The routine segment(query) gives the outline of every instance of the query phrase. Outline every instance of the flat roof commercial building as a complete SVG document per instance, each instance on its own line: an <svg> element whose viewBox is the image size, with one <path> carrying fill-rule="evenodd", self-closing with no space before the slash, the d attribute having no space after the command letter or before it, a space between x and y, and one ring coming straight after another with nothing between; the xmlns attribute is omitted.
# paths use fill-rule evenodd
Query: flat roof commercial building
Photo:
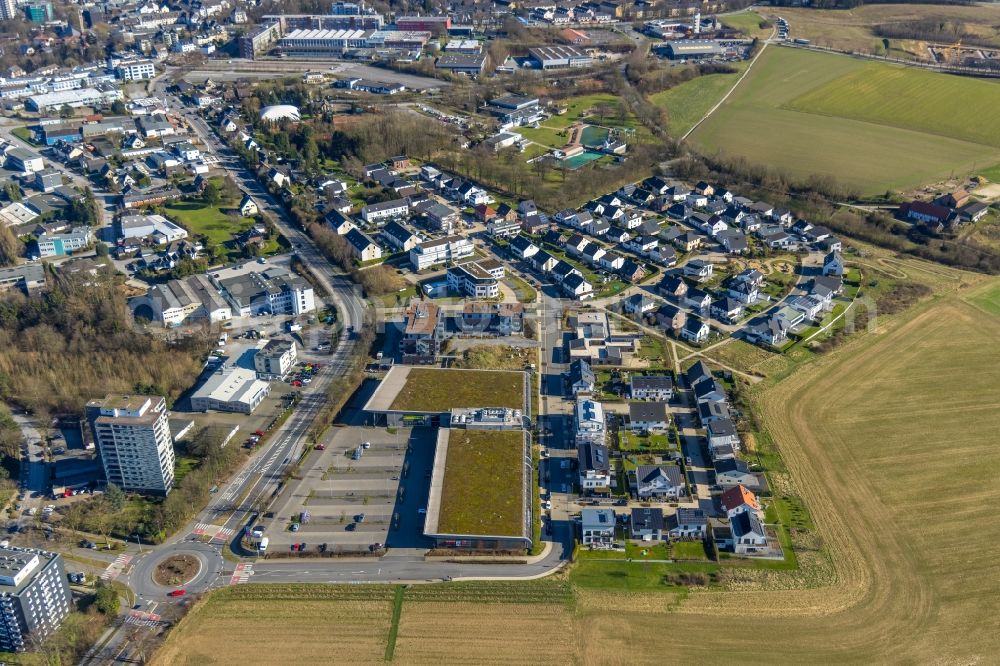
<svg viewBox="0 0 1000 666"><path fill-rule="evenodd" d="M26 107L30 110L42 113L52 109L61 109L64 105L74 109L84 106L102 105L123 99L123 94L120 88L110 86L99 88L84 88L58 91L29 96L26 101Z"/></svg>
<svg viewBox="0 0 1000 666"><path fill-rule="evenodd" d="M86 407L85 414L101 458L107 481L128 491L157 495L168 495L173 483L175 458L172 437L170 433L165 399L160 396L140 396L110 395L103 399L90 401Z"/></svg>
<svg viewBox="0 0 1000 666"><path fill-rule="evenodd" d="M269 394L271 389L270 384L259 379L255 370L229 365L224 365L212 375L191 396L191 409L197 411L212 411L231 412L251 414Z"/></svg>
<svg viewBox="0 0 1000 666"><path fill-rule="evenodd" d="M0 651L11 652L20 652L36 646L30 644L44 640L58 629L71 610L72 597L60 554L31 548L3 547L0 551Z"/></svg>
<svg viewBox="0 0 1000 666"><path fill-rule="evenodd" d="M468 428L440 428L437 438L424 529L425 536L432 538L437 548L453 548L469 550L526 550L531 548L531 499L530 485L532 477L530 438L524 430L484 430Z"/></svg>
<svg viewBox="0 0 1000 666"><path fill-rule="evenodd" d="M499 280L503 278L505 271L503 264L495 260L489 259L483 259L452 266L447 269L447 280L449 289L457 293L474 298L496 298L499 294Z"/></svg>
<svg viewBox="0 0 1000 666"><path fill-rule="evenodd" d="M194 275L180 280L171 280L165 283L150 287L146 294L129 300L129 306L135 316L142 317L166 326L178 326L191 320L206 319L212 323L232 320L232 309L206 277L202 275Z"/></svg>
<svg viewBox="0 0 1000 666"><path fill-rule="evenodd" d="M573 46L548 46L529 49L529 57L536 67L545 70L563 68L585 67L592 64L593 59L583 51Z"/></svg>
<svg viewBox="0 0 1000 666"><path fill-rule="evenodd" d="M727 51L715 40L675 40L665 44L656 50L662 52L668 59L675 60L694 58L716 57L724 55Z"/></svg>
<svg viewBox="0 0 1000 666"><path fill-rule="evenodd" d="M440 56L436 62L436 68L470 76L477 76L483 73L487 57L486 54L468 54L454 53Z"/></svg>
<svg viewBox="0 0 1000 666"><path fill-rule="evenodd" d="M271 380L281 380L292 370L297 360L297 349L294 341L281 339L270 339L254 356L254 366L260 379Z"/></svg>
<svg viewBox="0 0 1000 666"><path fill-rule="evenodd" d="M244 264L244 265L217 271L211 274L211 282L217 286L238 316L247 316L265 313L298 315L316 310L313 288L307 281L283 268L274 266L258 271L259 264Z"/></svg>
<svg viewBox="0 0 1000 666"><path fill-rule="evenodd" d="M530 385L526 373L518 371L478 370L436 368L393 365L363 408L370 414L375 425L392 426L449 425L453 410L493 407L520 409L525 416L530 416Z"/></svg>
<svg viewBox="0 0 1000 666"><path fill-rule="evenodd" d="M28 293L34 290L45 286L46 282L44 265L36 263L0 268L0 293L16 288Z"/></svg>

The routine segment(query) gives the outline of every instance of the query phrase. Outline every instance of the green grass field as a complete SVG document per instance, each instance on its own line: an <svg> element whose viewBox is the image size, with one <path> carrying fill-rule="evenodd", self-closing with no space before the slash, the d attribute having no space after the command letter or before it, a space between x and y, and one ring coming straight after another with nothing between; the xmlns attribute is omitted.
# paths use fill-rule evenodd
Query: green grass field
<svg viewBox="0 0 1000 666"><path fill-rule="evenodd" d="M889 189L906 188L972 171L975 166L1000 162L998 147L916 130L911 126L929 127L944 113L930 105L919 106L925 115L922 121L917 110L910 111L898 126L788 108L796 99L801 107L814 91L837 90L843 98L839 108L850 110L854 96L847 86L835 82L852 80L860 72L868 72L872 77L894 79L900 75L904 81L892 83L895 89L906 88L909 76L929 89L963 90L963 101L990 84L893 66L868 63L846 57L773 46L766 51L733 95L689 137L702 153L741 156L753 162L765 163L798 179L814 174L829 176L854 187L864 194L875 194ZM856 107L875 114L872 98L878 94L859 92L861 102ZM882 122L895 122L890 114L883 114ZM817 91L814 104L824 98ZM993 119L984 122L992 127Z"/></svg>
<svg viewBox="0 0 1000 666"><path fill-rule="evenodd" d="M846 118L933 134L991 146L1000 146L1000 114L993 112L1000 104L1000 84L991 80L943 75L920 69L885 66L879 63L864 63L859 67L790 101L785 108L802 112Z"/></svg>
<svg viewBox="0 0 1000 666"><path fill-rule="evenodd" d="M993 282L981 289L977 290L966 297L965 300L984 311L1000 318L1000 282Z"/></svg>
<svg viewBox="0 0 1000 666"><path fill-rule="evenodd" d="M724 26L738 30L752 38L765 38L772 32L772 28L760 28L760 24L763 19L760 15L754 12L743 12L722 17L721 21Z"/></svg>
<svg viewBox="0 0 1000 666"><path fill-rule="evenodd" d="M523 534L523 486L525 474L523 436L521 431L496 431L452 429L449 438L437 533L518 536Z"/></svg>
<svg viewBox="0 0 1000 666"><path fill-rule="evenodd" d="M698 77L667 90L650 96L650 100L656 105L665 109L668 115L668 131L675 136L681 136L691 128L732 87L740 74L711 74Z"/></svg>
<svg viewBox="0 0 1000 666"><path fill-rule="evenodd" d="M249 228L253 223L251 219L243 218L232 218L223 211L227 206L215 207L210 207L200 202L194 201L174 201L164 205L167 216L172 218L189 230L192 234L206 237L210 244L217 245L231 241L235 235Z"/></svg>

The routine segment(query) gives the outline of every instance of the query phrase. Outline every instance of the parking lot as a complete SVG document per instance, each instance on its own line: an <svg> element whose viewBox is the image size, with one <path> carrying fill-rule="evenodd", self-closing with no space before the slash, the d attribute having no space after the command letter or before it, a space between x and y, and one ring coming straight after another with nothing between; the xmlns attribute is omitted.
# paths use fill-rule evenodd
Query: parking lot
<svg viewBox="0 0 1000 666"><path fill-rule="evenodd" d="M352 427L334 427L320 446L308 452L295 477L288 484L274 505L274 517L266 520L270 554L291 552L293 544L306 544L306 551L313 551L325 544L328 551L349 553L368 550L378 543L393 548L422 548L428 546L422 535L423 516L420 512L426 505L435 439L433 430L428 428L391 430L384 428Z"/></svg>

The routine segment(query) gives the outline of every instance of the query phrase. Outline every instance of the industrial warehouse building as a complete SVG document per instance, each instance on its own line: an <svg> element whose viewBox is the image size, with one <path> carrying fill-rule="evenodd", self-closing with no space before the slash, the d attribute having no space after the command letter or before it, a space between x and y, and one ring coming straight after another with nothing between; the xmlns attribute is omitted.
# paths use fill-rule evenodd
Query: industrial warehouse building
<svg viewBox="0 0 1000 666"><path fill-rule="evenodd" d="M583 51L573 46L547 46L529 49L529 57L534 66L543 70L565 68L585 67L591 65L593 61L591 57Z"/></svg>
<svg viewBox="0 0 1000 666"><path fill-rule="evenodd" d="M680 60L694 58L711 58L726 55L726 49L722 47L718 41L714 40L678 40L670 42L656 49L670 60Z"/></svg>

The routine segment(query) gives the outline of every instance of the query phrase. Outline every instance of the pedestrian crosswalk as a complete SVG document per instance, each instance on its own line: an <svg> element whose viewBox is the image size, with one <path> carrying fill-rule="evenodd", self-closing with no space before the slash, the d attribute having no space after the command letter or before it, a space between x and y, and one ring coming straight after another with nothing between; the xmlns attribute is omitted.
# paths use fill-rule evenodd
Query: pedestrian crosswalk
<svg viewBox="0 0 1000 666"><path fill-rule="evenodd" d="M230 585L235 585L245 583L247 583L253 574L253 565L250 563L239 563L236 567L230 581Z"/></svg>
<svg viewBox="0 0 1000 666"><path fill-rule="evenodd" d="M235 533L235 529L221 527L219 526L198 522L191 533L196 536L207 536L213 541L219 541L224 542L231 538Z"/></svg>
<svg viewBox="0 0 1000 666"><path fill-rule="evenodd" d="M112 562L100 576L101 579L107 581L112 581L118 578L133 558L133 556L129 554L121 554Z"/></svg>
<svg viewBox="0 0 1000 666"><path fill-rule="evenodd" d="M124 622L132 625L150 627L157 625L161 621L161 616L157 614L134 610L129 613Z"/></svg>

